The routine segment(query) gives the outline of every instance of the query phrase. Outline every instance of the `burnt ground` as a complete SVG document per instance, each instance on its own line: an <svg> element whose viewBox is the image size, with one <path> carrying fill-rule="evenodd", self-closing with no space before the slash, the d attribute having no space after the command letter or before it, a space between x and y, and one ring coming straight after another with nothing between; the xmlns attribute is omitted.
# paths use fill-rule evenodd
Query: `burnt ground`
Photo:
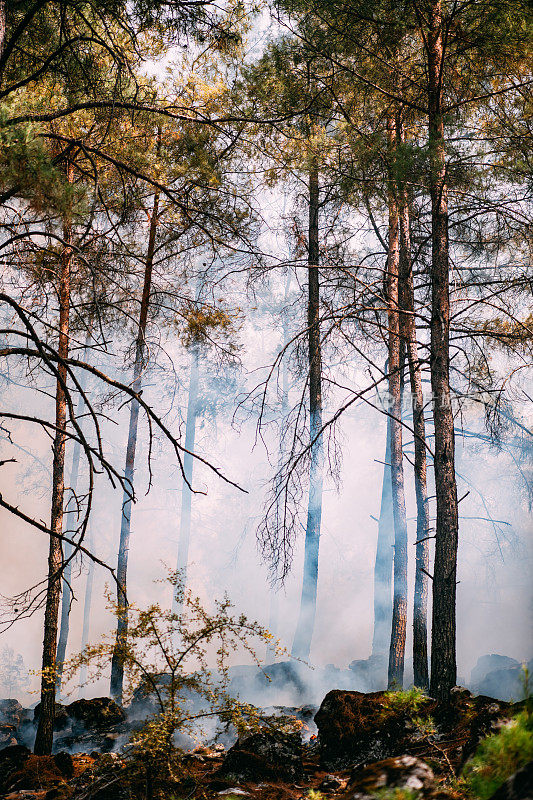
<svg viewBox="0 0 533 800"><path fill-rule="evenodd" d="M439 703L429 698L418 699L416 706L395 704L383 692L363 693L336 689L326 695L315 718L319 733L303 745L299 732L263 730L241 738L227 751L221 745L198 747L187 753L176 753L173 776L162 775L159 765L121 745L116 753L70 753L63 751L51 756L35 756L22 744L12 744L0 751L0 796L9 800L154 800L223 800L228 795L257 800L300 800L308 797L310 790L320 791L322 795L340 800L375 797L380 788L403 787L418 789L421 797L456 800L462 797L455 780L469 756L474 752L481 738L496 730L521 707L483 696L473 697L467 690L457 690L449 703ZM80 739L89 741L95 721L94 706L83 710L87 717L85 730L75 727L64 741L70 741L79 733ZM105 712L104 722L109 720L111 700L96 699ZM106 741L110 731L104 728L99 735Z"/></svg>

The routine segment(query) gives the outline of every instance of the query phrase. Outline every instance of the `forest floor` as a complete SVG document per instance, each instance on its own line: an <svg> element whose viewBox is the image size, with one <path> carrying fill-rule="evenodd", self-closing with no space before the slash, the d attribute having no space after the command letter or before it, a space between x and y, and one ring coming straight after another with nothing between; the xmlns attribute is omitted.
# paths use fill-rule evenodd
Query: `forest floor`
<svg viewBox="0 0 533 800"><path fill-rule="evenodd" d="M14 742L0 750L0 796L8 800L209 800L366 800L373 797L382 800L460 800L493 794L474 794L463 776L474 755L489 737L508 736L517 715L527 715L526 736L511 742L511 759L504 749L497 751L496 762L485 771L496 788L511 774L533 757L533 735L530 712L523 703L515 705L458 690L450 702L441 703L416 693L363 693L338 690L327 693L315 718L319 733L302 744L302 709L293 709L297 727L293 731L262 729L240 739L228 750L219 745L199 746L187 753L176 751L170 774L145 754L136 753L128 745L117 752L70 753L63 749L50 756L36 756L25 746ZM109 726L97 734L108 738L115 735Z"/></svg>

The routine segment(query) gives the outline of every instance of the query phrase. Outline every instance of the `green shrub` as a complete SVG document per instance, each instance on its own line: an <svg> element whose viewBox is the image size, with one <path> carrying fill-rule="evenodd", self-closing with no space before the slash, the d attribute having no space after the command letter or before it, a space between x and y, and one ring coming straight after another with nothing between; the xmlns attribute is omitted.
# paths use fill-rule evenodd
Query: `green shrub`
<svg viewBox="0 0 533 800"><path fill-rule="evenodd" d="M386 711L400 714L407 713L414 715L418 713L426 703L428 698L420 688L414 686L407 690L396 690L385 692L383 700L383 704Z"/></svg>
<svg viewBox="0 0 533 800"><path fill-rule="evenodd" d="M500 731L482 740L473 758L467 763L463 772L463 785L470 796L484 800L491 797L504 781L527 763L533 759L533 715L527 710L517 715L513 720L503 726Z"/></svg>
<svg viewBox="0 0 533 800"><path fill-rule="evenodd" d="M386 788L378 790L374 795L381 800L418 800L421 796L420 791L407 788Z"/></svg>

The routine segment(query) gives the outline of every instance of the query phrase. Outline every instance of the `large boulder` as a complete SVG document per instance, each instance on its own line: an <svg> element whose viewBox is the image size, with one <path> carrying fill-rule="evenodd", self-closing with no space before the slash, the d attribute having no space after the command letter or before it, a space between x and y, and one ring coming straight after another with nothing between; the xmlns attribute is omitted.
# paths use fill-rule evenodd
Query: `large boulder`
<svg viewBox="0 0 533 800"><path fill-rule="evenodd" d="M0 702L0 722L16 726L29 721L32 719L32 711L23 707L16 699L2 699Z"/></svg>
<svg viewBox="0 0 533 800"><path fill-rule="evenodd" d="M497 670L508 669L514 667L520 667L520 663L516 659L506 656L498 654L487 654L478 658L477 662L471 672L471 676L470 681L473 688L477 688L483 681L486 675L491 672Z"/></svg>
<svg viewBox="0 0 533 800"><path fill-rule="evenodd" d="M125 721L126 717L124 710L113 700L107 697L100 697L89 699L80 699L72 703L65 707L66 713L75 725L82 725L88 729L106 727L119 724Z"/></svg>
<svg viewBox="0 0 533 800"><path fill-rule="evenodd" d="M289 706L299 705L313 695L310 683L312 672L306 665L291 661L284 661L261 667L253 665L236 665L230 668L228 672L230 680L228 689L232 696L238 696L249 702L262 706L278 703Z"/></svg>
<svg viewBox="0 0 533 800"><path fill-rule="evenodd" d="M290 781L299 780L303 773L301 735L297 732L267 731L263 730L240 738L228 752L221 767L218 771L217 776L237 783L247 781Z"/></svg>
<svg viewBox="0 0 533 800"><path fill-rule="evenodd" d="M36 756L23 748L17 753L13 753L15 759L9 758L12 763L4 761L5 766L8 767L6 776L3 781L3 791L7 793L8 791L39 790L46 788L51 788L65 782L65 777L52 756ZM8 748L0 753L0 757L5 757L7 751L13 752L16 748ZM0 767L0 772L4 771Z"/></svg>
<svg viewBox="0 0 533 800"><path fill-rule="evenodd" d="M361 681L362 685L354 688L372 691L383 689L387 684L387 675L388 657L380 654L375 654L366 659L353 660L349 665L349 668L357 677Z"/></svg>
<svg viewBox="0 0 533 800"><path fill-rule="evenodd" d="M315 717L319 733L321 763L328 769L341 768L351 765L378 761L391 756L403 754L403 743L409 718L408 712L390 712L383 692L366 693L337 690L333 690L326 695Z"/></svg>
<svg viewBox="0 0 533 800"><path fill-rule="evenodd" d="M506 701L519 701L524 699L524 676L523 667L520 663L499 669L495 669L487 673L477 684L474 688L477 692ZM527 665L530 672L533 668L533 659Z"/></svg>
<svg viewBox="0 0 533 800"><path fill-rule="evenodd" d="M510 704L482 696L475 697L466 689L455 687L448 702L440 702L428 697L418 696L412 702L408 695L393 695L382 692L365 693L336 690L328 693L315 717L318 731L321 764L326 770L364 764L402 755L416 755L420 757L438 757L442 743L453 743L453 747L446 744L446 757L459 769L476 748L481 738L493 732L501 722L512 715L514 709Z"/></svg>
<svg viewBox="0 0 533 800"><path fill-rule="evenodd" d="M0 750L0 796L7 792L10 786L12 776L21 769L26 761L31 756L31 751L27 748L21 745L13 745Z"/></svg>
<svg viewBox="0 0 533 800"><path fill-rule="evenodd" d="M345 795L346 800L361 796L375 796L380 790L397 788L410 790L414 792L426 792L432 789L434 782L434 774L428 764L420 759L410 755L403 755L376 762L367 766L359 767L352 771L347 791Z"/></svg>

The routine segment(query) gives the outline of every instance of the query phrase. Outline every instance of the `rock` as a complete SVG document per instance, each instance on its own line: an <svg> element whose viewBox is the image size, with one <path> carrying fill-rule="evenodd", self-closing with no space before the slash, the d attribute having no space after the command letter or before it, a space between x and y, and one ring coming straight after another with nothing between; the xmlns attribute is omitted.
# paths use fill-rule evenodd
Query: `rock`
<svg viewBox="0 0 533 800"><path fill-rule="evenodd" d="M32 715L31 710L23 708L21 704L15 699L2 699L0 702L0 722L17 726L26 721L30 720Z"/></svg>
<svg viewBox="0 0 533 800"><path fill-rule="evenodd" d="M503 785L493 794L490 800L533 800L533 761L530 762L505 781Z"/></svg>
<svg viewBox="0 0 533 800"><path fill-rule="evenodd" d="M257 782L263 780L271 781L286 780L298 780L303 773L301 736L297 733L284 733L277 731L262 731L239 739L228 752L221 767L217 773L217 777L224 777L238 782L251 780Z"/></svg>
<svg viewBox="0 0 533 800"><path fill-rule="evenodd" d="M494 670L486 674L478 683L474 688L480 693L506 701L518 701L524 698L524 690L523 679L524 675L522 665L518 665L507 668ZM533 659L527 664L530 674L533 667Z"/></svg>
<svg viewBox="0 0 533 800"><path fill-rule="evenodd" d="M12 724L0 723L0 749L10 746L18 744L16 736L17 729L15 725Z"/></svg>
<svg viewBox="0 0 533 800"><path fill-rule="evenodd" d="M516 659L496 654L487 654L479 658L471 673L471 677L470 681L472 686L476 687L481 684L486 675L491 672L497 670L508 669L512 667L520 667L519 663Z"/></svg>
<svg viewBox="0 0 533 800"><path fill-rule="evenodd" d="M87 729L105 727L123 722L126 717L124 710L113 700L107 697L101 697L97 698L76 700L64 708L69 718L84 725Z"/></svg>
<svg viewBox="0 0 533 800"><path fill-rule="evenodd" d="M31 752L28 748L21 745L15 745L4 748L0 752L0 795L8 791L11 784L11 776L22 768L25 762L30 757Z"/></svg>
<svg viewBox="0 0 533 800"><path fill-rule="evenodd" d="M10 773L7 783L6 789L12 790L41 790L44 788L50 788L64 782L64 776L56 764L52 756L39 756L29 753L19 765Z"/></svg>
<svg viewBox="0 0 533 800"><path fill-rule="evenodd" d="M358 678L362 685L361 689L376 690L383 689L387 683L388 656L379 654L375 654L366 659L353 660L348 667Z"/></svg>
<svg viewBox="0 0 533 800"><path fill-rule="evenodd" d="M298 662L285 661L267 665L262 668L251 665L238 665L231 667L228 671L230 680L229 691L233 696L238 696L257 705L265 706L282 702L287 705L299 705L312 694L310 683L311 670Z"/></svg>
<svg viewBox="0 0 533 800"><path fill-rule="evenodd" d="M377 762L367 766L357 767L350 776L348 796L358 794L373 795L379 790L385 788L401 788L424 792L432 788L434 784L434 775L430 767L423 761L411 755L402 755Z"/></svg>
<svg viewBox="0 0 533 800"><path fill-rule="evenodd" d="M437 701L428 697L418 698L416 708L401 702L395 704L388 695L382 692L368 693L335 690L326 695L315 717L319 732L320 762L326 770L364 764L404 755L418 755L426 749L438 759L438 749L433 746L440 741L451 741L456 745L445 753L458 770L476 748L481 738L495 731L499 725L513 714L512 705L483 696L472 696L468 690L456 686L448 701Z"/></svg>
<svg viewBox="0 0 533 800"><path fill-rule="evenodd" d="M406 725L409 721L409 714L405 712L396 712L387 708L383 692L366 693L335 690L326 695L315 718L319 732L320 758L322 765L329 769L376 761L392 756L401 755L405 750L403 745L406 734ZM435 703L428 698L427 704Z"/></svg>
<svg viewBox="0 0 533 800"><path fill-rule="evenodd" d="M55 787L54 787L48 791L45 796L45 800L68 800L72 797L73 793L73 789L66 783L62 783Z"/></svg>
<svg viewBox="0 0 533 800"><path fill-rule="evenodd" d="M53 756L55 764L63 775L68 779L72 778L74 771L74 764L73 759L71 754L66 751L60 751Z"/></svg>

